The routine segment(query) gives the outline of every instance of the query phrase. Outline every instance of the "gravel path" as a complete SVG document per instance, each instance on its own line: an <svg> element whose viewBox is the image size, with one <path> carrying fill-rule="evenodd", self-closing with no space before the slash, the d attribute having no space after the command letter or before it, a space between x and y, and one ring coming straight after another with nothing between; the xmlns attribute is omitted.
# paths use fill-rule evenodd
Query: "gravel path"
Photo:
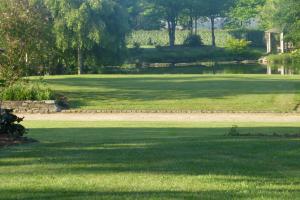
<svg viewBox="0 0 300 200"><path fill-rule="evenodd" d="M109 113L88 114L90 113L76 114L59 113L55 114L19 114L20 116L24 116L27 120L32 121L36 121L40 120L45 121L151 121L158 122L156 121L194 122L279 122L300 122L300 114L295 114L291 113L287 114L276 114L272 113L256 114L250 113L252 114L230 114L226 113L214 114L201 114L197 113L191 114L179 114L157 113L123 113L113 114Z"/></svg>

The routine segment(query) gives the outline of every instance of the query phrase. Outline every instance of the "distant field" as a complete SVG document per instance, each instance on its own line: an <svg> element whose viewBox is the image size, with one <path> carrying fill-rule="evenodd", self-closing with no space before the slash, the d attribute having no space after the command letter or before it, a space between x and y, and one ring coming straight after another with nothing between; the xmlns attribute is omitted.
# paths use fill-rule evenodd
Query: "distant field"
<svg viewBox="0 0 300 200"><path fill-rule="evenodd" d="M127 39L127 44L131 45L131 47L134 43L138 43L143 46L155 46L157 45L164 46L168 45L169 41L168 34L167 30L159 30L157 31L136 31L131 34ZM222 47L226 46L227 41L232 37L226 30L216 30L216 42L217 46ZM187 37L190 31L186 30L177 30L176 37L176 44L179 45L183 44L184 41ZM199 30L198 34L202 37L203 43L206 45L211 45L211 34L210 30Z"/></svg>
<svg viewBox="0 0 300 200"><path fill-rule="evenodd" d="M189 123L167 122L161 123L117 122L26 122L26 126L30 129L30 137L37 139L40 143L8 148L0 150L0 200L30 200L53 199L57 200L116 199L120 200L127 199L155 200L168 199L265 199L298 199L300 192L300 165L299 160L300 150L299 139L288 138L256 137L233 137L225 136L232 124L218 123ZM299 133L299 124L280 124L244 123L239 125L241 133Z"/></svg>
<svg viewBox="0 0 300 200"><path fill-rule="evenodd" d="M50 86L54 90L67 96L73 109L98 109L121 110L195 110L218 111L265 111L288 112L292 112L300 102L300 81L299 76L279 76L275 75L271 76L263 75L85 75L81 76L58 76L46 77L45 80Z"/></svg>

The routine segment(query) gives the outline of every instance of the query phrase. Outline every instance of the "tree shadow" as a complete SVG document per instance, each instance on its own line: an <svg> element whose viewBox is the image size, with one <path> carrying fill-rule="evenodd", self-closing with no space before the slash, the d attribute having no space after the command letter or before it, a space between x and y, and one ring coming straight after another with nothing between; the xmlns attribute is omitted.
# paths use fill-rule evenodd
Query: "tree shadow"
<svg viewBox="0 0 300 200"><path fill-rule="evenodd" d="M32 129L30 135L42 143L8 148L0 151L0 166L16 170L10 176L22 177L26 173L42 176L57 176L69 174L80 176L100 174L136 173L189 176L213 175L219 177L219 181L230 182L262 184L269 183L282 185L291 184L299 185L299 171L300 140L296 138L275 138L271 136L272 132L285 133L298 132L297 128L280 127L274 128L270 127L240 128L239 132L269 133L270 137L229 137L224 134L228 132L228 128L126 128L66 128ZM146 199L150 198L159 199L197 199L201 198L208 199L254 198L259 197L260 193L244 193L234 189L223 190L210 190L198 192L186 191L133 191L129 192L111 191L97 191L81 189L72 191L55 188L46 188L42 190L32 188L24 190L5 189L0 187L1 194L8 194L5 199L13 199L14 195L10 198L9 194L16 194L23 199L83 199L87 198L120 199ZM271 190L263 187L260 191L275 199L281 188ZM22 171L18 168L34 166L34 171ZM287 183L286 177L293 174L294 178ZM294 195L300 191L295 189L291 191L290 195ZM6 175L6 171L0 171L0 176ZM231 179L232 175L240 178Z"/></svg>
<svg viewBox="0 0 300 200"><path fill-rule="evenodd" d="M228 190L224 191L216 190L211 190L195 192L181 191L142 191L122 192L108 191L104 192L98 191L72 190L52 189L46 190L42 190L32 189L31 192L33 193L23 190L16 190L13 189L9 190L2 190L3 194L14 194L18 193L18 196L22 196L21 200L36 200L45 199L43 200L52 199L58 200L63 199L70 199L74 200L79 199L114 199L118 200L131 199L139 199L143 200L154 199L178 200L187 199L248 199L261 198L261 194L252 192L246 193L241 191L235 190ZM280 190L272 189L263 189L262 192L270 198L273 199L277 199ZM285 198L289 198L295 197L294 192L299 193L300 190L291 190L290 193L285 194ZM7 196L4 200L15 200L15 198Z"/></svg>
<svg viewBox="0 0 300 200"><path fill-rule="evenodd" d="M275 138L271 136L271 128L240 128L240 132L245 132L249 129L254 132L270 132L270 137L231 137L223 135L229 130L222 128L190 128L186 129L180 128L88 128L84 129L78 128L70 129L33 129L30 134L36 137L42 144L30 145L19 148L8 149L9 155L13 155L14 158L31 158L27 161L12 161L6 162L0 160L1 166L9 166L30 165L39 163L50 164L67 164L64 168L58 169L57 173L63 173L70 170L74 173L82 173L109 172L113 173L124 172L146 172L165 173L187 175L203 175L207 174L248 176L265 177L271 178L273 176L278 177L277 171L298 171L300 167L298 162L300 150L299 140L291 138ZM46 132L47 134L40 139L38 133ZM289 133L289 129L279 128L277 129ZM213 133L212 135L202 134L204 133Z"/></svg>

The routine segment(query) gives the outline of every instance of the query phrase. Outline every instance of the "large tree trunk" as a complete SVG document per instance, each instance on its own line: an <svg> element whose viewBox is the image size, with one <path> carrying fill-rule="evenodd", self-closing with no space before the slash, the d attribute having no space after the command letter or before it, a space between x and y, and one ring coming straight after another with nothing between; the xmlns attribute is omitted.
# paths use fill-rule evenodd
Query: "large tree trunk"
<svg viewBox="0 0 300 200"><path fill-rule="evenodd" d="M190 32L191 36L192 35L194 31L194 23L193 25L194 21L192 16L190 16L189 24Z"/></svg>
<svg viewBox="0 0 300 200"><path fill-rule="evenodd" d="M195 17L195 35L199 34L198 33L198 19L199 18Z"/></svg>
<svg viewBox="0 0 300 200"><path fill-rule="evenodd" d="M174 47L175 46L176 34L176 20L174 19L170 20L168 22L169 41L169 43L170 47Z"/></svg>
<svg viewBox="0 0 300 200"><path fill-rule="evenodd" d="M77 54L78 58L78 75L81 75L82 74L83 66L83 59L81 47L78 47L77 51L78 55Z"/></svg>
<svg viewBox="0 0 300 200"><path fill-rule="evenodd" d="M216 17L212 16L210 18L211 23L211 27L212 41L212 46L215 47L216 46L216 42L215 39L216 41L215 34L215 18Z"/></svg>

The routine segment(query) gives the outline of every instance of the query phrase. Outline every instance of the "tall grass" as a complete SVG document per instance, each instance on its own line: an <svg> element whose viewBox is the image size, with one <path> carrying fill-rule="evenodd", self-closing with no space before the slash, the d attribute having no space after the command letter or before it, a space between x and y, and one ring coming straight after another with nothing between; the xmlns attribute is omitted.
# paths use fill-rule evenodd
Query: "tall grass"
<svg viewBox="0 0 300 200"><path fill-rule="evenodd" d="M0 89L2 90L0 94L1 94L0 98L3 100L10 101L20 101L29 100L36 101L49 100L53 99L54 96L52 91L45 85L41 83L34 82L34 83L22 81L18 81L20 82L14 83L13 85Z"/></svg>
<svg viewBox="0 0 300 200"><path fill-rule="evenodd" d="M158 46L156 45L164 46L168 45L169 41L168 33L167 30L160 30L148 31L140 30L132 33L127 39L127 44L131 46L132 46L137 43L143 46ZM222 47L226 46L228 40L232 38L232 36L225 30L216 30L216 40L217 46ZM177 30L176 35L176 44L178 45L182 45L189 34L189 30ZM211 43L211 32L208 30L199 30L198 34L200 35L205 45L210 45Z"/></svg>

